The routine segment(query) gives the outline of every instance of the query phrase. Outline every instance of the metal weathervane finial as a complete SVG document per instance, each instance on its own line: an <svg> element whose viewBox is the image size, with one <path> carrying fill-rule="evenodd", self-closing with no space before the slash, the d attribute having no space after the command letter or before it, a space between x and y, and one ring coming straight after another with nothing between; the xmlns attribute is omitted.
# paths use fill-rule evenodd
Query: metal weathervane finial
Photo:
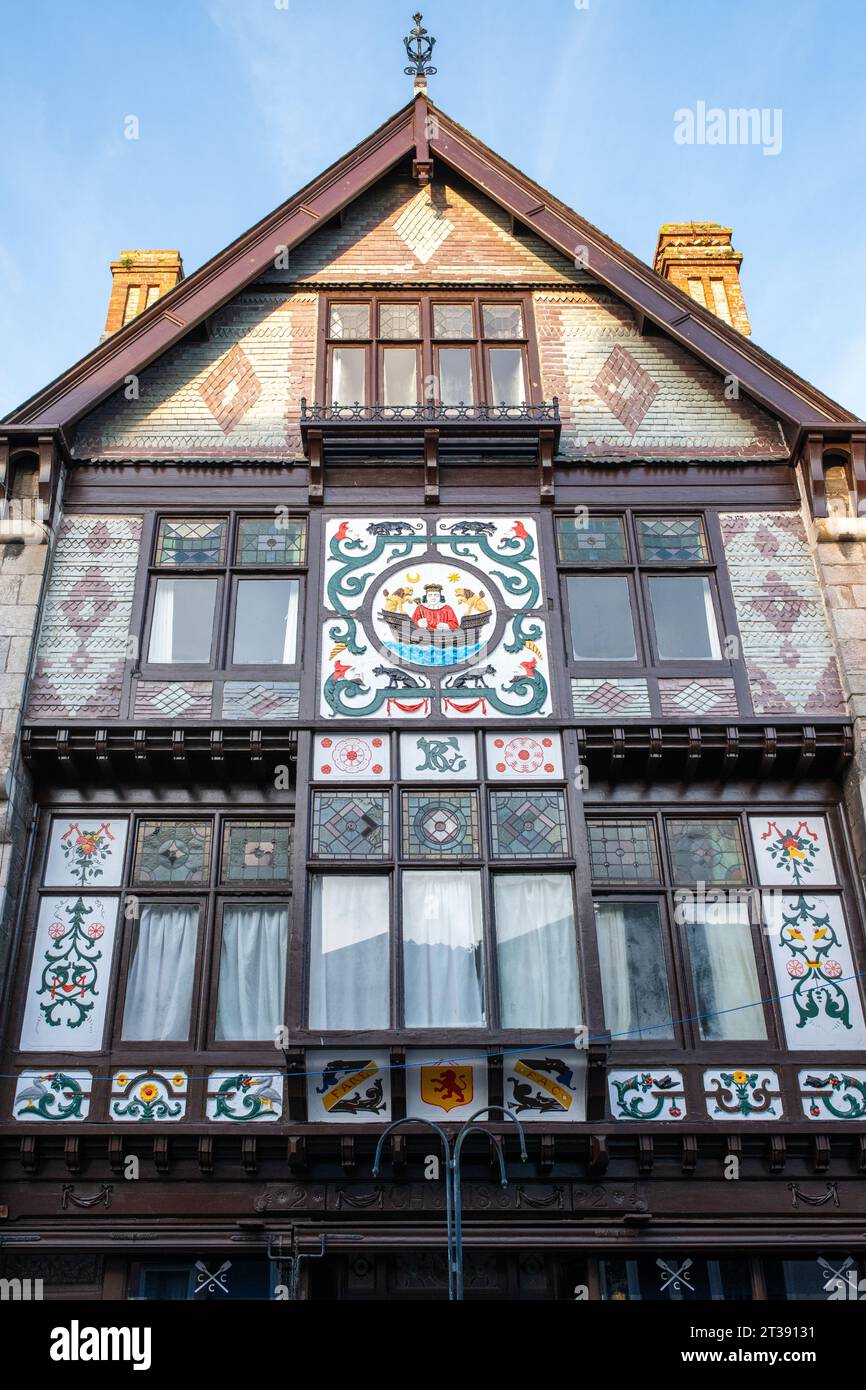
<svg viewBox="0 0 866 1390"><path fill-rule="evenodd" d="M438 72L436 67L429 65L436 39L427 34L421 23L423 15L417 12L413 17L415 26L408 36L404 37L405 48L412 65L404 69L405 74L423 79Z"/></svg>

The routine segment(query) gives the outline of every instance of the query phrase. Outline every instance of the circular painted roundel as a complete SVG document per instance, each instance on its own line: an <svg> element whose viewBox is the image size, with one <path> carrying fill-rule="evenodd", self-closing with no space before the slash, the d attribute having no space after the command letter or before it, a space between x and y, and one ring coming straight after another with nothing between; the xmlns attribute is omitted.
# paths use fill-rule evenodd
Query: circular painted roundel
<svg viewBox="0 0 866 1390"><path fill-rule="evenodd" d="M335 741L332 756L332 761L343 773L356 774L364 772L372 760L372 754L370 748L365 740L349 737Z"/></svg>
<svg viewBox="0 0 866 1390"><path fill-rule="evenodd" d="M507 768L514 773L525 775L534 774L544 763L545 751L540 740L530 736L515 736L505 742L501 756Z"/></svg>

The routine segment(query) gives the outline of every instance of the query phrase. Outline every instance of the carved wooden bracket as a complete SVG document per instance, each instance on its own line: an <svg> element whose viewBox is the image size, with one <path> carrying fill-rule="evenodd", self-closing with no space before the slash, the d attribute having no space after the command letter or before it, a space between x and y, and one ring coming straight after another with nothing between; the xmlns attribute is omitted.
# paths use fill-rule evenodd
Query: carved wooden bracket
<svg viewBox="0 0 866 1390"><path fill-rule="evenodd" d="M424 429L424 476L425 504L439 504L439 431L435 429Z"/></svg>
<svg viewBox="0 0 866 1390"><path fill-rule="evenodd" d="M323 472L323 435L321 430L309 429L307 436L309 463L308 501L312 504L321 504L324 499Z"/></svg>

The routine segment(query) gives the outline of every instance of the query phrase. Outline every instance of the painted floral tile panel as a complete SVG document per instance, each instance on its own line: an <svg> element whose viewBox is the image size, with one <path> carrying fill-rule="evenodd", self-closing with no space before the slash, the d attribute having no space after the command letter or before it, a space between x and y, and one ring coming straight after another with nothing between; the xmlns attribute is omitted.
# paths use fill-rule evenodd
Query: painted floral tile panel
<svg viewBox="0 0 866 1390"><path fill-rule="evenodd" d="M88 893L81 895L45 896L40 905L20 1043L22 1050L66 1052L94 1051L101 1047L114 946L119 900L114 897L101 898Z"/></svg>
<svg viewBox="0 0 866 1390"><path fill-rule="evenodd" d="M750 817L750 829L761 885L795 888L812 885L820 886L835 885L837 881L828 835L826 819L822 816L804 818L794 813L774 816Z"/></svg>
<svg viewBox="0 0 866 1390"><path fill-rule="evenodd" d="M778 1076L775 1071L762 1067L744 1066L705 1070L703 1077L707 1111L712 1120L736 1119L753 1121L776 1120L784 1117Z"/></svg>
<svg viewBox="0 0 866 1390"><path fill-rule="evenodd" d="M774 969L788 1047L794 1050L857 1049L866 1047L866 1031L860 995L841 899L832 895L820 896L806 892L799 894L784 894L765 904Z"/></svg>
<svg viewBox="0 0 866 1390"><path fill-rule="evenodd" d="M355 781L383 781L390 777L389 735L346 732L332 735L318 736L314 739L313 764L313 780L332 782Z"/></svg>
<svg viewBox="0 0 866 1390"><path fill-rule="evenodd" d="M50 828L44 880L47 886L116 887L121 884L128 827L128 819L71 815L67 817L53 817Z"/></svg>
<svg viewBox="0 0 866 1390"><path fill-rule="evenodd" d="M388 1123L391 1119L391 1083L390 1060L387 1052L348 1050L339 1045L330 1050L306 1052L307 1113L309 1122L356 1123Z"/></svg>
<svg viewBox="0 0 866 1390"><path fill-rule="evenodd" d="M113 1121L143 1123L180 1121L185 1117L187 1105L188 1076L182 1069L146 1070L133 1067L115 1073L112 1080L109 1114Z"/></svg>
<svg viewBox="0 0 866 1390"><path fill-rule="evenodd" d="M485 739L487 771L488 779L507 781L538 781L561 780L564 776L564 768L561 736L557 732L546 735L525 733L512 735L504 734L487 735Z"/></svg>

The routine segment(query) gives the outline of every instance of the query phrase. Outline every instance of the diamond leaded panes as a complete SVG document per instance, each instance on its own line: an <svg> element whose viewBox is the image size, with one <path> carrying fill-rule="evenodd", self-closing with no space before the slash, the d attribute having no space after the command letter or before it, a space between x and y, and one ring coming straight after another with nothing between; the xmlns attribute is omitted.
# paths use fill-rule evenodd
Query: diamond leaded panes
<svg viewBox="0 0 866 1390"><path fill-rule="evenodd" d="M381 304L379 310L379 338L390 340L415 339L420 338L420 311L418 304L397 304Z"/></svg>
<svg viewBox="0 0 866 1390"><path fill-rule="evenodd" d="M314 792L312 816L312 858L322 860L347 860L382 859L390 853L390 801L387 792Z"/></svg>
<svg viewBox="0 0 866 1390"><path fill-rule="evenodd" d="M331 306L329 324L329 335L331 339L365 339L369 337L370 315L369 306L365 304L336 304Z"/></svg>
<svg viewBox="0 0 866 1390"><path fill-rule="evenodd" d="M221 880L225 883L261 883L286 882L290 876L290 863L292 826L289 822L233 821L225 823L223 831Z"/></svg>
<svg viewBox="0 0 866 1390"><path fill-rule="evenodd" d="M493 339L511 340L523 337L522 311L520 305L484 304L482 308L484 338Z"/></svg>
<svg viewBox="0 0 866 1390"><path fill-rule="evenodd" d="M433 337L439 339L465 340L474 338L473 310L471 304L437 304L433 306Z"/></svg>
<svg viewBox="0 0 866 1390"><path fill-rule="evenodd" d="M623 564L628 560L623 520L619 517L593 516L581 514L571 517L557 517L557 539L560 562L577 564L600 563Z"/></svg>
<svg viewBox="0 0 866 1390"><path fill-rule="evenodd" d="M587 821L593 881L600 883L659 882L659 865L653 825L651 821L640 819L599 820Z"/></svg>
<svg viewBox="0 0 866 1390"><path fill-rule="evenodd" d="M673 875L676 882L738 883L746 880L746 872L739 826L732 820L698 819L667 819L666 826Z"/></svg>
<svg viewBox="0 0 866 1390"><path fill-rule="evenodd" d="M306 534L305 521L301 518L274 518L242 518L238 523L237 546L236 556L238 564L251 565L295 565L304 563Z"/></svg>
<svg viewBox="0 0 866 1390"><path fill-rule="evenodd" d="M531 791L495 791L490 794L492 853L500 859L561 858L568 854L568 842L564 793L560 790Z"/></svg>
<svg viewBox="0 0 866 1390"><path fill-rule="evenodd" d="M403 853L407 858L431 859L479 857L480 849L477 798L474 792L404 792L402 804L403 834Z"/></svg>
<svg viewBox="0 0 866 1390"><path fill-rule="evenodd" d="M166 820L141 820L137 829L134 876L135 883L203 883L208 881L210 872L211 836L211 825L209 821Z"/></svg>
<svg viewBox="0 0 866 1390"><path fill-rule="evenodd" d="M222 564L225 554L226 520L195 519L181 520L164 519L160 522L156 550L156 564L164 566L177 567L193 565Z"/></svg>
<svg viewBox="0 0 866 1390"><path fill-rule="evenodd" d="M646 562L681 562L704 563L709 560L702 522L699 517L655 517L651 518L638 518L636 522L640 559Z"/></svg>

